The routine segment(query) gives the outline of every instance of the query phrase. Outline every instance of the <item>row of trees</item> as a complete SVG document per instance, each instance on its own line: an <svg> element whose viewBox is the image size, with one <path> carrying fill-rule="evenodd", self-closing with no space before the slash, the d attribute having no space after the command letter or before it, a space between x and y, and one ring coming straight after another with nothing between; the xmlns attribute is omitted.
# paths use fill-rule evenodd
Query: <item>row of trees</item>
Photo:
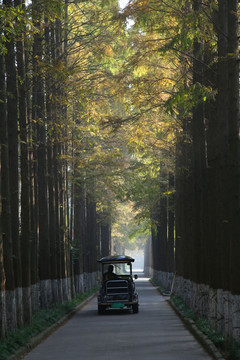
<svg viewBox="0 0 240 360"><path fill-rule="evenodd" d="M208 284L212 287L229 290L234 294L240 294L238 278L239 230L239 62L239 32L238 28L239 4L236 0L222 1L161 2L153 1L131 1L125 11L125 16L132 16L134 20L133 32L137 51L132 55L130 63L135 69L132 85L132 91L137 100L132 100L137 110L151 122L151 139L155 141L154 146L149 140L147 154L155 171L155 184L159 196L152 199L151 215L157 227L153 227L153 261L153 266L156 270L173 271L172 254L168 265L164 264L169 257L167 247L172 248L173 232L173 216L172 190L175 189L175 228L176 234L175 269L179 274L196 282ZM152 117L157 118L158 130L153 138L154 130ZM142 145L137 144L138 152Z"/></svg>
<svg viewBox="0 0 240 360"><path fill-rule="evenodd" d="M238 84L238 4L236 0L220 1L210 0L174 1L134 0L121 12L116 0L83 2L35 0L31 2L4 0L1 5L1 103L1 173L0 272L2 316L0 330L4 337L8 330L31 320L32 311L37 311L38 306L47 307L68 298L94 284L96 276L96 257L110 253L111 225L117 216L116 207L118 201L130 200L145 237L150 226L152 230L152 266L156 274L177 272L178 276L196 283L240 294L238 279L239 225L239 181ZM126 240L121 238L125 231L125 225L114 227L113 235L121 246ZM132 238L140 231L133 229Z"/></svg>
<svg viewBox="0 0 240 360"><path fill-rule="evenodd" d="M204 284L202 298L207 299L210 288L214 295L209 299L211 316L223 323L224 319L230 324L231 313L229 309L234 308L233 328L235 339L239 340L237 312L237 299L229 297L240 296L238 259L240 250L239 233L239 179L239 26L239 4L237 0L219 1L176 1L160 2L153 1L131 1L125 12L125 16L132 16L135 22L134 29L141 34L137 58L134 65L145 65L145 71L149 70L148 59L158 59L160 65L164 70L165 76L160 76L156 66L153 78L142 75L138 83L149 84L147 96L148 102L135 103L143 113L151 113L157 108L162 108L157 121L163 121L163 110L172 116L167 118L168 128L174 128L175 139L174 148L167 152L162 151L159 157L158 192L159 196L153 200L153 210L152 215L155 225L152 232L153 271L165 273L175 271L178 277L184 279L180 293L188 300L192 294L193 284ZM174 218L175 222L175 265L173 266L171 254L173 229L172 224L172 187L175 194ZM159 95L156 103L156 83L161 88L164 77L165 81L163 105ZM217 289L225 292L225 297L216 293ZM193 299L189 303L197 308L197 301ZM224 330L224 325L219 326L217 330ZM170 159L174 158L175 168ZM171 85L166 87L166 81ZM210 315L205 311L204 316ZM208 308L206 302L203 307Z"/></svg>
<svg viewBox="0 0 240 360"><path fill-rule="evenodd" d="M96 284L97 258L110 252L111 203L112 192L125 164L121 137L117 138L107 129L100 130L100 120L104 113L114 111L115 103L111 77L117 62L111 54L114 33L123 31L121 27L117 28L111 21L113 15L119 12L117 1L110 1L107 8L99 1L72 5L69 1L47 1L35 0L26 3L22 0L3 0L0 7L1 27L0 66L0 114L1 136L0 149L1 161L0 194L0 333L3 337L23 324L31 322L32 314L40 308L49 307L75 296L75 292L83 292ZM119 39L115 46L122 46Z"/></svg>

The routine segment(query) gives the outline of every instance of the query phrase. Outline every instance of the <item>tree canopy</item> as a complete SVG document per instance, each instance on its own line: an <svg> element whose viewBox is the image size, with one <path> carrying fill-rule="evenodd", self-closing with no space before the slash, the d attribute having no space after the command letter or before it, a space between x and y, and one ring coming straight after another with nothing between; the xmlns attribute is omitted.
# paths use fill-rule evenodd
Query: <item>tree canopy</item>
<svg viewBox="0 0 240 360"><path fill-rule="evenodd" d="M239 295L238 266L239 240L239 93L239 3L235 0L226 1L208 0L177 1L133 0L122 2L115 0L71 1L25 0L1 0L0 5L0 95L1 142L0 211L0 281L1 287L0 306L5 315L0 326L3 337L18 326L31 321L32 315L39 307L49 307L93 285L97 268L96 257L127 249L148 247L151 270L155 276L177 272L181 278ZM15 305L23 297L22 304Z"/></svg>

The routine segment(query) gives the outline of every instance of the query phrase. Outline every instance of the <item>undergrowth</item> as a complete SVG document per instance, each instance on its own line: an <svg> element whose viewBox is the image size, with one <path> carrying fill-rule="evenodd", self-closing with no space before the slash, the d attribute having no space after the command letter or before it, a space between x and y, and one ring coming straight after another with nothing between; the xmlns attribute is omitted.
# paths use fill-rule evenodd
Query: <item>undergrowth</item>
<svg viewBox="0 0 240 360"><path fill-rule="evenodd" d="M15 332L9 333L7 339L0 339L0 360L6 360L17 351L20 347L24 346L34 337L55 323L72 310L84 300L96 291L96 287L90 291L83 294L79 294L75 299L65 302L54 307L50 309L40 309L37 313L33 315L32 324L19 329Z"/></svg>

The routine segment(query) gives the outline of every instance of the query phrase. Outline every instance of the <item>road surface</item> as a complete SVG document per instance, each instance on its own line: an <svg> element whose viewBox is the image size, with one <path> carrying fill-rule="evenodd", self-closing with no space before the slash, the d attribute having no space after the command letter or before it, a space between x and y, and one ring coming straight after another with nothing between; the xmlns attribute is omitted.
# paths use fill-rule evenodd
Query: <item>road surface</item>
<svg viewBox="0 0 240 360"><path fill-rule="evenodd" d="M97 315L97 301L95 297L78 313L33 350L23 359L28 360L144 360L202 360L211 358L185 327L167 302L165 297L161 296L155 287L145 278L139 278L136 282L136 286L139 293L139 301L140 305L138 314L134 314L130 311L126 310L110 310L104 315Z"/></svg>

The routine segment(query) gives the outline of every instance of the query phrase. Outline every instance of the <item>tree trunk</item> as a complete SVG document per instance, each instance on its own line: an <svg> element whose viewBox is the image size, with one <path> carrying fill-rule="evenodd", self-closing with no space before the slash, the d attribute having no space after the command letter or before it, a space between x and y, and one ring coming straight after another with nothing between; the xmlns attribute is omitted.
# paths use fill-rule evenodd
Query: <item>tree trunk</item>
<svg viewBox="0 0 240 360"><path fill-rule="evenodd" d="M7 86L7 113L8 135L9 165L10 196L11 216L12 245L13 253L13 262L15 277L15 285L16 291L21 289L22 283L21 258L20 253L19 230L19 199L18 180L19 182L18 171L19 167L18 160L18 124L17 101L16 63L15 46L13 39L12 39L6 43L7 52L5 56L6 64ZM6 7L13 7L13 3L12 0L4 0L3 3ZM22 311L19 311L20 318L19 319L19 325L23 324L22 323L21 315ZM21 297L20 299L19 305L21 302Z"/></svg>
<svg viewBox="0 0 240 360"><path fill-rule="evenodd" d="M64 160L61 159L59 162L60 166L59 171L59 200L60 210L59 215L60 215L59 219L60 223L60 238L61 260L61 278L63 289L63 300L69 300L68 283L68 267L67 269L68 261L68 251L66 221L66 182L65 173ZM59 145L59 154L60 158L64 154L62 145Z"/></svg>
<svg viewBox="0 0 240 360"><path fill-rule="evenodd" d="M107 256L111 254L111 228L110 224L106 223L101 223L101 257Z"/></svg>
<svg viewBox="0 0 240 360"><path fill-rule="evenodd" d="M194 230L195 234L192 240L194 242L193 247L194 254L193 255L194 260L191 271L193 280L198 283L203 282L205 275L205 258L206 258L204 241L205 237L204 228L205 220L204 218L206 209L204 208L205 202L204 203L205 198L204 193L206 190L205 178L206 168L205 158L206 160L205 149L205 134L204 113L203 104L201 103L194 106L193 110L192 127L193 153L193 163L194 185L194 207L193 205L194 213ZM193 48L193 84L197 87L203 85L203 71L202 67L203 57L203 47L199 40L195 38ZM196 17L198 17L201 10L201 0L194 0L193 7Z"/></svg>
<svg viewBox="0 0 240 360"><path fill-rule="evenodd" d="M229 111L228 115L229 125L229 176L231 180L231 185L229 193L231 223L230 234L230 258L229 256L231 278L230 279L230 289L233 294L240 294L239 273L239 259L238 255L240 251L239 235L240 233L240 224L239 220L240 216L240 167L239 128L239 49L238 6L238 0L228 0L228 52L229 56L228 65L228 99Z"/></svg>
<svg viewBox="0 0 240 360"><path fill-rule="evenodd" d="M2 146L1 149L1 169L5 169L1 173L2 206L2 226L3 242L4 266L6 279L5 288L6 319L7 321L7 331L15 331L17 326L16 310L15 287L15 282L13 264L13 249L12 238L11 215L10 197L9 164L8 137L8 133L6 105L6 93L2 87L4 92L3 97L5 101L3 105L5 109L4 114L4 118L0 120L2 124L1 141Z"/></svg>
<svg viewBox="0 0 240 360"><path fill-rule="evenodd" d="M175 206L175 222L176 226L175 253L175 270L179 276L182 276L186 278L190 278L191 269L193 268L194 264L192 264L193 258L193 238L194 234L193 203L194 190L193 185L194 184L192 172L192 146L190 132L190 122L188 118L182 117L181 121L182 123L182 129L178 136L176 147L176 159L175 182L176 193Z"/></svg>
<svg viewBox="0 0 240 360"><path fill-rule="evenodd" d="M21 253L22 275L22 299L21 299L23 310L23 323L31 323L32 318L31 295L31 266L30 262L31 256L30 222L30 198L29 194L30 188L28 146L27 119L27 109L26 86L25 65L24 61L25 57L24 52L24 39L17 41L16 47L17 49L17 60L18 80L19 115L20 135L20 153L21 197ZM21 5L23 1L15 0L15 6ZM21 313L21 308L18 303L18 317Z"/></svg>
<svg viewBox="0 0 240 360"><path fill-rule="evenodd" d="M217 72L218 76L217 83L218 92L217 97L217 116L212 133L212 139L215 155L211 165L216 168L215 189L216 187L216 252L216 268L214 273L213 286L214 288L226 290L229 285L229 229L230 225L229 210L229 188L230 188L228 171L229 153L228 134L229 130L228 125L228 95L227 97L228 85L227 45L228 29L228 6L227 2L219 1L219 21L218 44L218 67Z"/></svg>
<svg viewBox="0 0 240 360"><path fill-rule="evenodd" d="M37 149L36 126L35 122L30 122L30 136L32 137L33 141L30 152L30 161L29 165L30 175L30 214L31 248L31 272L32 304L32 312L34 313L39 310L39 285L38 287L39 279L39 264L38 247L39 243L38 222L38 199L37 176ZM32 114L33 119L35 114Z"/></svg>
<svg viewBox="0 0 240 360"><path fill-rule="evenodd" d="M172 271L173 273L175 269L174 262L174 242L175 244L174 237L175 226L174 213L174 195L175 194L171 193L170 194L168 198L168 231L167 248L168 266L167 271L171 273ZM170 172L169 177L169 191L172 192L174 189L174 176Z"/></svg>
<svg viewBox="0 0 240 360"><path fill-rule="evenodd" d="M95 272L97 269L97 245L98 247L97 240L97 233L96 212L96 203L93 198L92 200L92 195L88 194L87 199L87 232L86 230L89 253L89 267L88 271L91 273Z"/></svg>
<svg viewBox="0 0 240 360"><path fill-rule="evenodd" d="M160 209L160 200L158 204L156 201L154 207L151 211L151 219L152 225L151 229L152 241L152 255L153 253L152 260L152 265L153 271L160 271L161 269L160 259L159 258L161 249L160 246L160 238L159 240L160 231L159 222L160 212L159 207Z"/></svg>
<svg viewBox="0 0 240 360"><path fill-rule="evenodd" d="M86 225L86 204L85 197L84 182L80 180L81 178L79 172L75 170L74 177L75 177L74 192L74 243L73 241L74 247L74 265L75 283L76 291L80 293L84 291L83 284L84 260L86 258L85 245L85 239L86 233L85 229Z"/></svg>
<svg viewBox="0 0 240 360"><path fill-rule="evenodd" d="M158 236L159 237L160 245L159 262L160 262L159 266L160 270L166 272L168 267L167 263L168 259L167 244L167 178L165 169L164 168L160 178L160 193L161 191L160 207L159 220L158 218L159 226L158 231L160 232Z"/></svg>
<svg viewBox="0 0 240 360"><path fill-rule="evenodd" d="M62 257L61 253L62 249L61 244L60 238L61 240L60 231L60 195L59 166L59 161L58 156L59 158L58 145L54 144L53 150L54 168L54 176L55 198L55 202L56 216L55 220L56 228L56 252L57 268L58 290L58 295L60 303L63 299L62 278ZM54 112L56 112L56 109L54 109Z"/></svg>
<svg viewBox="0 0 240 360"><path fill-rule="evenodd" d="M40 291L41 307L44 308L48 307L51 302L50 262L49 253L50 255L49 235L48 210L47 187L47 168L46 139L45 116L45 109L44 92L43 77L39 63L41 62L43 55L43 47L41 34L37 33L34 38L33 53L34 78L33 95L33 104L34 114L33 118L37 124L37 162L38 166L37 170L38 184L38 203L39 225L39 265L40 287ZM41 12L41 2L38 0L33 0L33 19L36 27L40 30L40 25L37 17Z"/></svg>
<svg viewBox="0 0 240 360"><path fill-rule="evenodd" d="M6 279L4 265L3 240L3 215L4 217L2 206L3 197L6 195L3 192L2 179L0 175L0 309L1 313L0 322L0 338L5 338L7 331L6 314L5 291L5 287ZM5 144L5 138L3 135L5 130L6 122L6 98L5 79L4 62L4 58L2 54L0 54L0 96L3 101L0 102L0 174L3 174L2 167L3 162L2 157L4 153L3 148Z"/></svg>

